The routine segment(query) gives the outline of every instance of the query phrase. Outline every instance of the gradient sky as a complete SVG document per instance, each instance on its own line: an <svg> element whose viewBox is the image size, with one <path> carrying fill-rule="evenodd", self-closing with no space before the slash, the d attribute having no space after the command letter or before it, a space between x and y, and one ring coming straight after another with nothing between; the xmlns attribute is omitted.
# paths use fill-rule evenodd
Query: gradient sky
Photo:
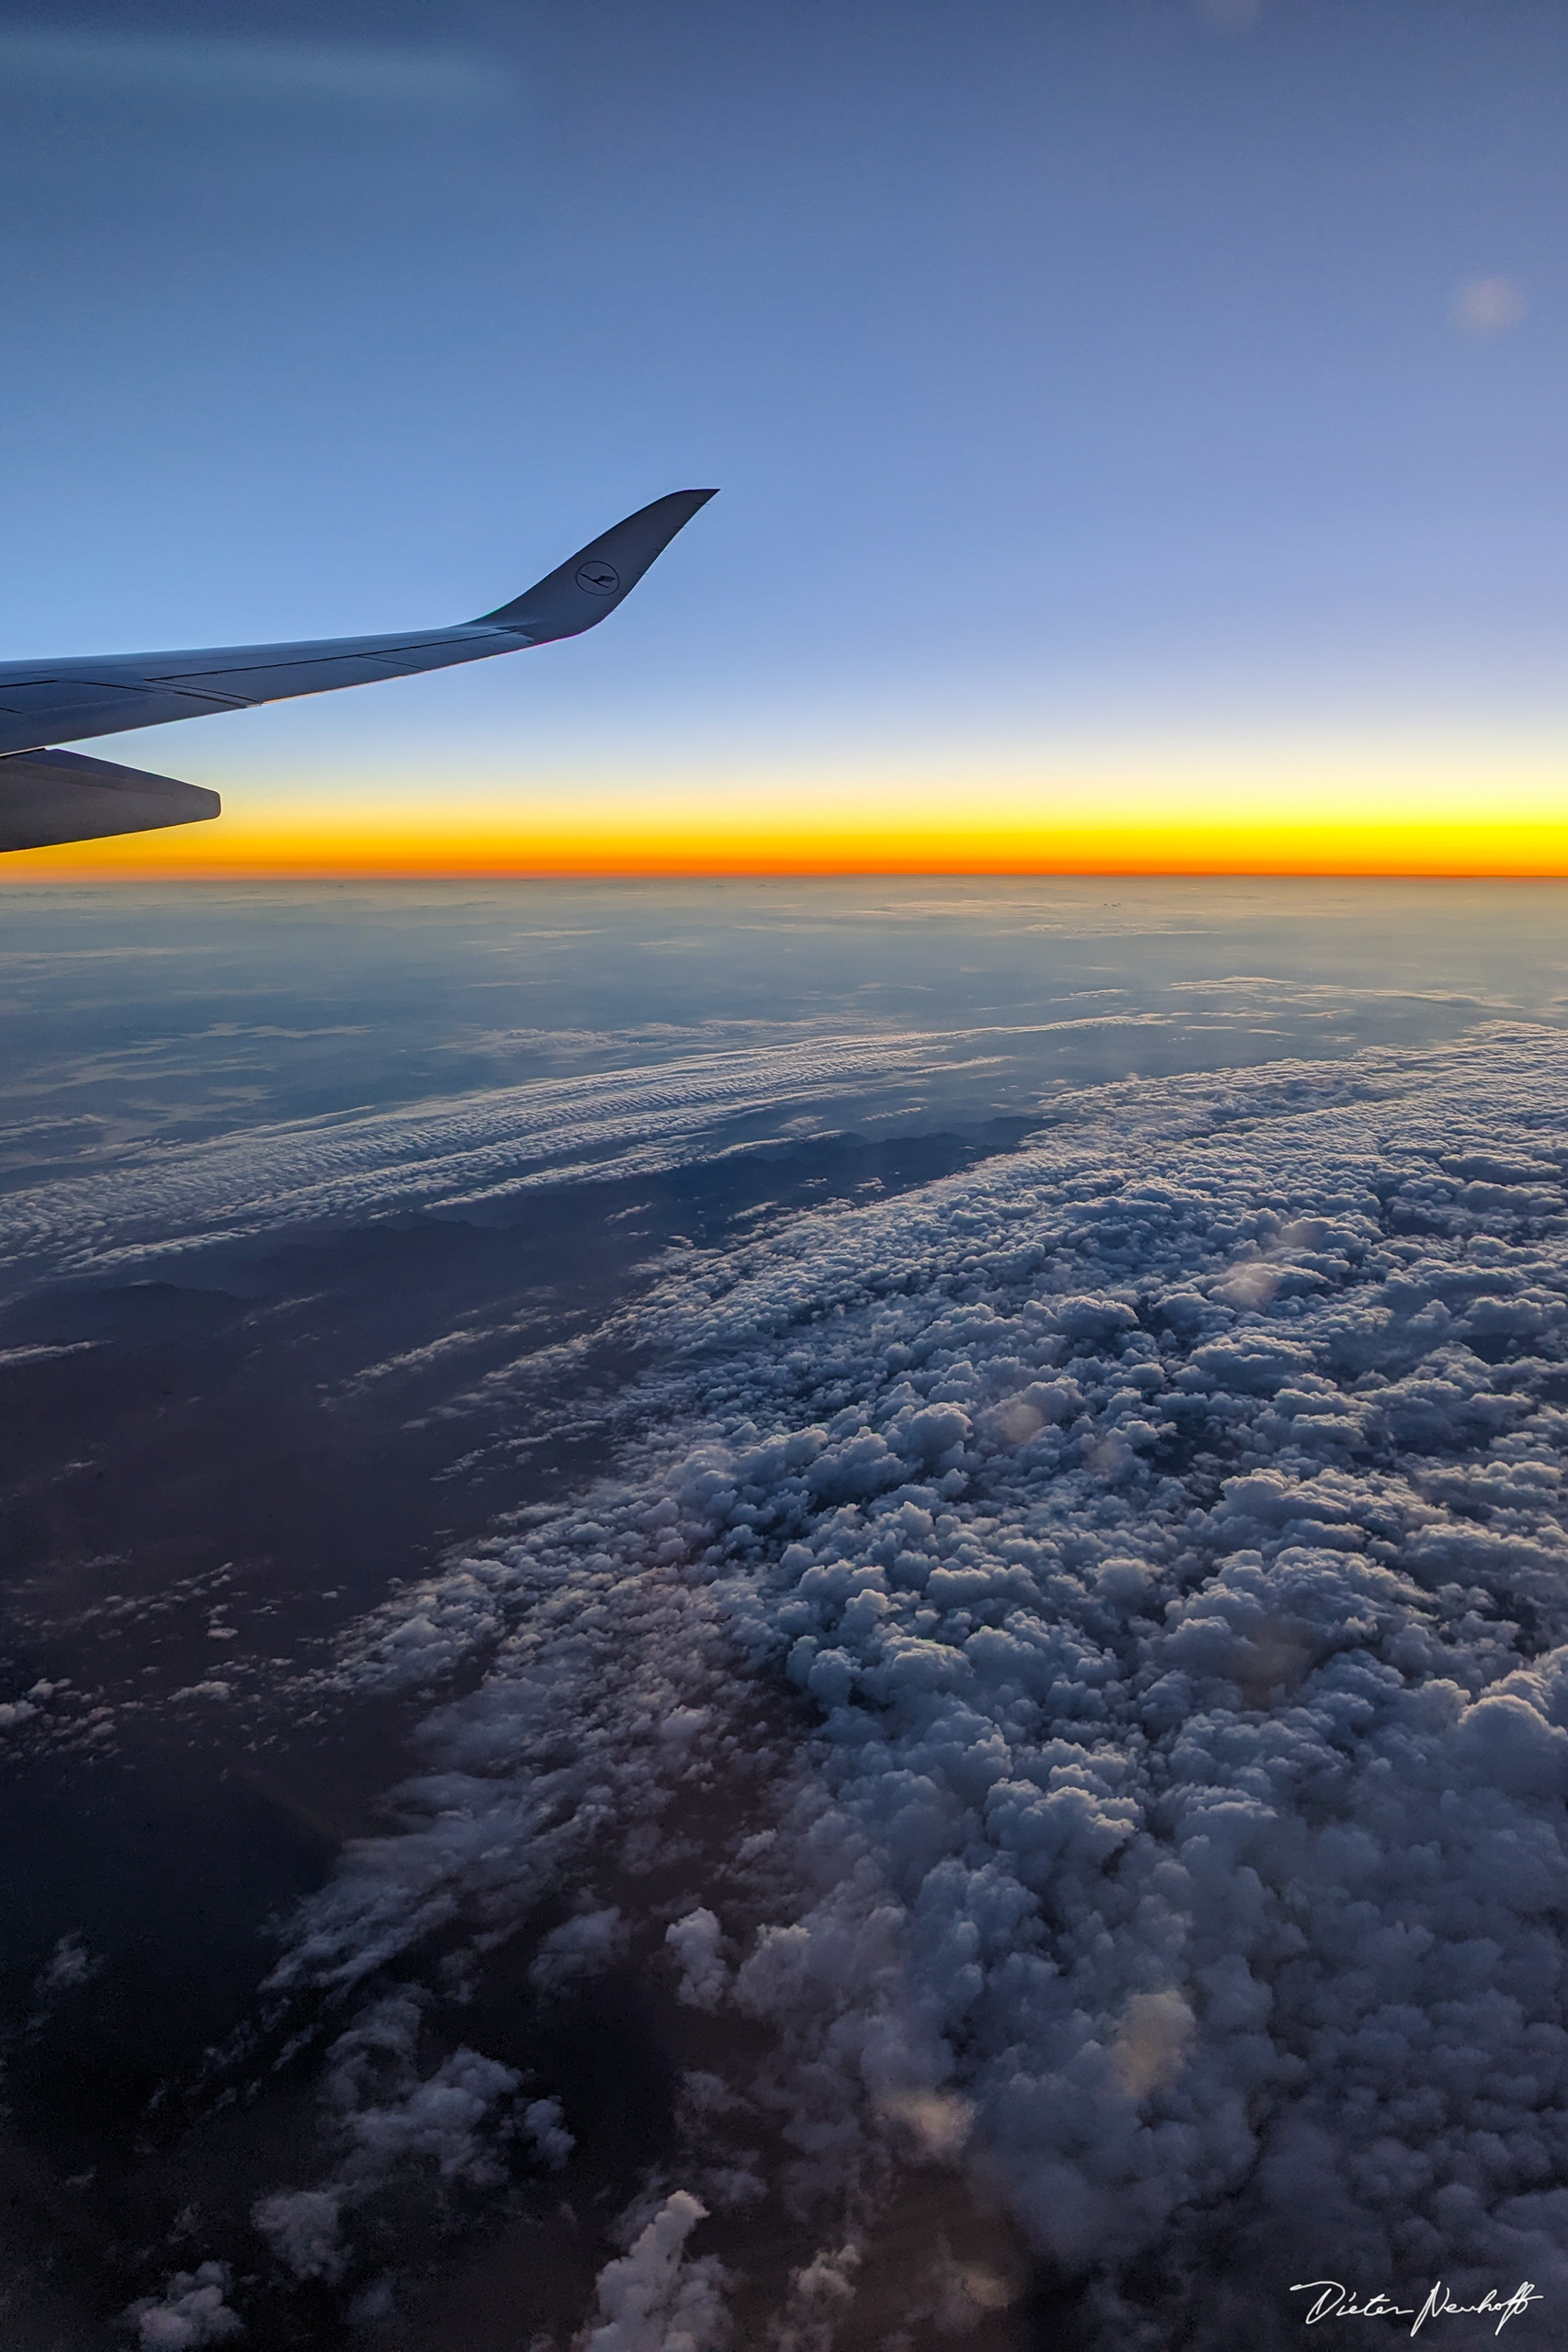
<svg viewBox="0 0 1568 2352"><path fill-rule="evenodd" d="M1557 0L778 0L311 6L0 8L0 172L9 560L0 577L0 647L7 658L342 633L458 618L493 606L631 507L689 482L723 487L619 616L585 639L493 664L89 746L221 790L219 826L4 861L6 880L170 868L1230 866L1568 871L1568 446L1565 419L1568 19Z"/></svg>

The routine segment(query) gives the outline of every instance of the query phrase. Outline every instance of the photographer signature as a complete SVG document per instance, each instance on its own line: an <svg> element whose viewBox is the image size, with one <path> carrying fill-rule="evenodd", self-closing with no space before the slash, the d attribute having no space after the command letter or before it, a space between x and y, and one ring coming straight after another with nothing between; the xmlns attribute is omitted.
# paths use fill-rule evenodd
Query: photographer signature
<svg viewBox="0 0 1568 2352"><path fill-rule="evenodd" d="M1415 2336L1429 2319L1455 2315L1485 2315L1497 2317L1495 2335L1500 2335L1505 2324L1544 2296L1531 2282L1523 2281L1508 2299L1501 2299L1490 2288L1481 2301L1467 2306L1454 2301L1440 2281L1432 2287L1420 2309L1400 2305L1380 2291L1363 2303L1340 2281L1323 2279L1292 2285L1289 2291L1314 2293L1317 2298L1303 2315L1307 2326L1327 2318L1372 2317L1412 2317L1410 2335Z"/></svg>

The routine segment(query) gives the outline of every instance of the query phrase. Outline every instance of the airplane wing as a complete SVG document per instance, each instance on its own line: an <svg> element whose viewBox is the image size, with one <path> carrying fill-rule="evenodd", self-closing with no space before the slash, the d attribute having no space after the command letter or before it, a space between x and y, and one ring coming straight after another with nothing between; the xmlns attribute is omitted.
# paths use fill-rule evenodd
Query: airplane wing
<svg viewBox="0 0 1568 2352"><path fill-rule="evenodd" d="M0 848L35 848L208 820L221 813L218 793L173 779L74 753L58 751L0 759Z"/></svg>
<svg viewBox="0 0 1568 2352"><path fill-rule="evenodd" d="M474 621L380 636L0 665L0 852L204 820L219 813L218 795L167 779L47 748L60 740L75 741L441 668L581 634L615 609L680 529L715 492L700 490L672 492L640 510L582 548L518 597Z"/></svg>

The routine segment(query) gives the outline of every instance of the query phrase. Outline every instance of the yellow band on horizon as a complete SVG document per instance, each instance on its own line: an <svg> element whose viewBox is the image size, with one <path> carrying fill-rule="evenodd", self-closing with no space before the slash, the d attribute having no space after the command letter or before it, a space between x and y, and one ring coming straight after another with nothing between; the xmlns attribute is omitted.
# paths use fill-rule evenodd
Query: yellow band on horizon
<svg viewBox="0 0 1568 2352"><path fill-rule="evenodd" d="M1568 876L1568 815L1559 821L1265 821L997 823L869 822L851 809L839 823L785 824L770 811L752 821L661 821L657 805L601 810L568 822L559 808L466 810L431 817L409 808L281 810L276 806L238 810L211 823L0 857L0 882L545 876L591 876L1105 874L1547 877Z"/></svg>

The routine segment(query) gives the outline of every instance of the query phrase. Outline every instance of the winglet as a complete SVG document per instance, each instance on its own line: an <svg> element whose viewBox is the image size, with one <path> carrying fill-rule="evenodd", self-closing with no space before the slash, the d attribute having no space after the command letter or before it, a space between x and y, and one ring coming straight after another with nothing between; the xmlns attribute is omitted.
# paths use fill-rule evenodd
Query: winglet
<svg viewBox="0 0 1568 2352"><path fill-rule="evenodd" d="M479 623L514 631L538 644L579 634L596 625L624 599L678 532L716 492L704 489L671 492L631 515L583 548L513 602L479 617Z"/></svg>

